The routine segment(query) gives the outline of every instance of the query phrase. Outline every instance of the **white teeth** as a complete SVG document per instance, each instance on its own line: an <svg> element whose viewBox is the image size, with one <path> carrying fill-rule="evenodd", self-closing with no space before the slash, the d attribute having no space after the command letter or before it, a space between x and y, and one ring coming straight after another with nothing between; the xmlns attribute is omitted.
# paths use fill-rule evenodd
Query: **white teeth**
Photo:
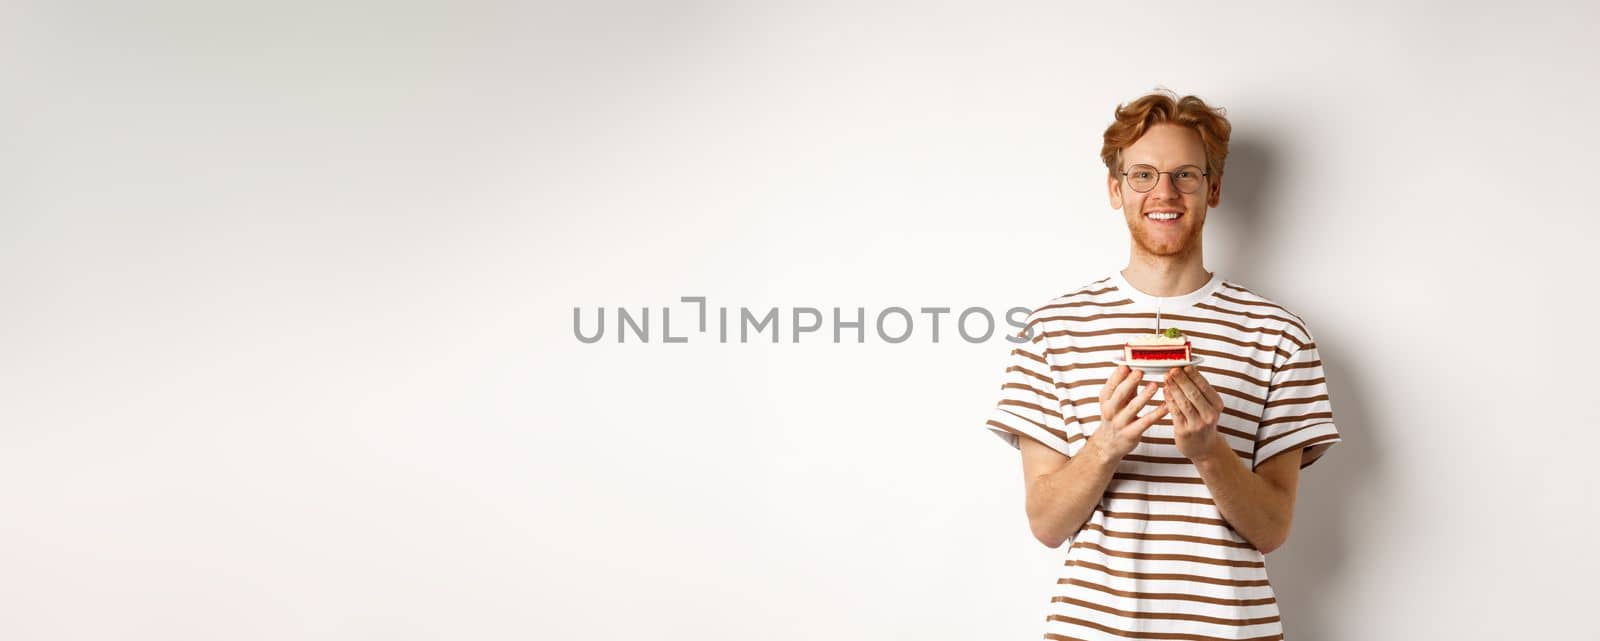
<svg viewBox="0 0 1600 641"><path fill-rule="evenodd" d="M1158 220L1172 220L1179 217L1178 213L1159 212L1147 213L1147 217L1149 217Z"/></svg>

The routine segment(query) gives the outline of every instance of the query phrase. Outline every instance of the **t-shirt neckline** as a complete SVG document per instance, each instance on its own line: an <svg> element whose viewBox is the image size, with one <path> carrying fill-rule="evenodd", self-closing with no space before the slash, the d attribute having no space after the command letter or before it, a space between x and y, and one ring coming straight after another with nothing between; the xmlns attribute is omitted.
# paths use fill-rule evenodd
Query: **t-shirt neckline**
<svg viewBox="0 0 1600 641"><path fill-rule="evenodd" d="M1138 305L1163 310L1175 310L1191 306L1211 296L1223 283L1219 272L1213 272L1210 281L1195 291L1177 296L1163 297L1150 295L1137 289L1124 278L1120 270L1116 270L1110 275L1118 291Z"/></svg>

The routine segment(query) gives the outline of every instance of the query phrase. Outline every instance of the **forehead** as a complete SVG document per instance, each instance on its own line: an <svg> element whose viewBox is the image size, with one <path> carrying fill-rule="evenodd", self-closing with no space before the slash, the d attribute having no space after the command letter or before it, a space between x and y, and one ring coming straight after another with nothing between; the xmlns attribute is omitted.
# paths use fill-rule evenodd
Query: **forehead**
<svg viewBox="0 0 1600 641"><path fill-rule="evenodd" d="M1205 166L1205 151L1197 132L1187 127L1169 123L1162 123L1153 126L1142 136L1123 151L1124 165L1145 164L1161 167L1176 167L1186 165Z"/></svg>

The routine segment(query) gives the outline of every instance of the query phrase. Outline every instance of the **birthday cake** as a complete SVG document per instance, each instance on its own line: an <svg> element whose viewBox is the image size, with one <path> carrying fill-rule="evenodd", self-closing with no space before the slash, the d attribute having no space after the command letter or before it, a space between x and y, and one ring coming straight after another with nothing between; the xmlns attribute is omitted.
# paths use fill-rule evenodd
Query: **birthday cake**
<svg viewBox="0 0 1600 641"><path fill-rule="evenodd" d="M1124 361L1131 365L1138 364L1184 363L1191 360L1191 345L1187 338L1176 328L1168 328L1164 332L1139 336L1128 341L1124 347Z"/></svg>

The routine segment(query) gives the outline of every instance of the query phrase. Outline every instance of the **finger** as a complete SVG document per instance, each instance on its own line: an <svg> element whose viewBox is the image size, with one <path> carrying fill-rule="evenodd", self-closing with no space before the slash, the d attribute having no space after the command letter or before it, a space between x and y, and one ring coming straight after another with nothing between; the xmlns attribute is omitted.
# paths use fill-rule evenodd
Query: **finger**
<svg viewBox="0 0 1600 641"><path fill-rule="evenodd" d="M1120 365L1111 372L1106 382L1102 387L1100 397L1102 405L1106 404L1109 400L1112 392L1120 382L1123 376L1125 376L1129 368L1124 365Z"/></svg>
<svg viewBox="0 0 1600 641"><path fill-rule="evenodd" d="M1196 382L1197 386L1205 396L1205 400L1214 408L1220 411L1224 405L1223 400L1218 392L1209 382L1205 377L1199 374L1197 369L1193 366L1188 367L1191 379Z"/></svg>
<svg viewBox="0 0 1600 641"><path fill-rule="evenodd" d="M1137 413L1142 410L1160 387L1156 382L1152 381L1142 387L1140 392L1135 398L1119 411L1118 417L1125 423L1133 420Z"/></svg>
<svg viewBox="0 0 1600 641"><path fill-rule="evenodd" d="M1197 420L1188 399L1176 385L1172 383L1168 383L1166 387L1166 396L1167 402L1172 408L1175 415L1175 420L1179 418L1185 421L1192 422Z"/></svg>
<svg viewBox="0 0 1600 641"><path fill-rule="evenodd" d="M1143 374L1142 370L1134 369L1128 376L1121 380L1112 393L1110 403L1110 408L1105 410L1102 414L1113 415L1118 414L1134 391L1142 378Z"/></svg>
<svg viewBox="0 0 1600 641"><path fill-rule="evenodd" d="M1199 424L1203 426L1215 425L1220 418L1221 409L1220 398L1213 389L1209 395L1206 390L1210 388L1209 382L1190 367L1186 375L1182 379L1180 384L1182 392L1190 402L1191 408ZM1213 402L1212 397L1215 397L1217 402Z"/></svg>
<svg viewBox="0 0 1600 641"><path fill-rule="evenodd" d="M1152 426L1164 416L1168 414L1170 410L1168 406L1164 404L1148 412L1131 424L1138 429L1140 434Z"/></svg>
<svg viewBox="0 0 1600 641"><path fill-rule="evenodd" d="M1196 376L1185 375L1177 379L1180 392L1190 404L1192 409L1198 412L1201 408L1209 405L1209 400L1196 384L1195 380Z"/></svg>

